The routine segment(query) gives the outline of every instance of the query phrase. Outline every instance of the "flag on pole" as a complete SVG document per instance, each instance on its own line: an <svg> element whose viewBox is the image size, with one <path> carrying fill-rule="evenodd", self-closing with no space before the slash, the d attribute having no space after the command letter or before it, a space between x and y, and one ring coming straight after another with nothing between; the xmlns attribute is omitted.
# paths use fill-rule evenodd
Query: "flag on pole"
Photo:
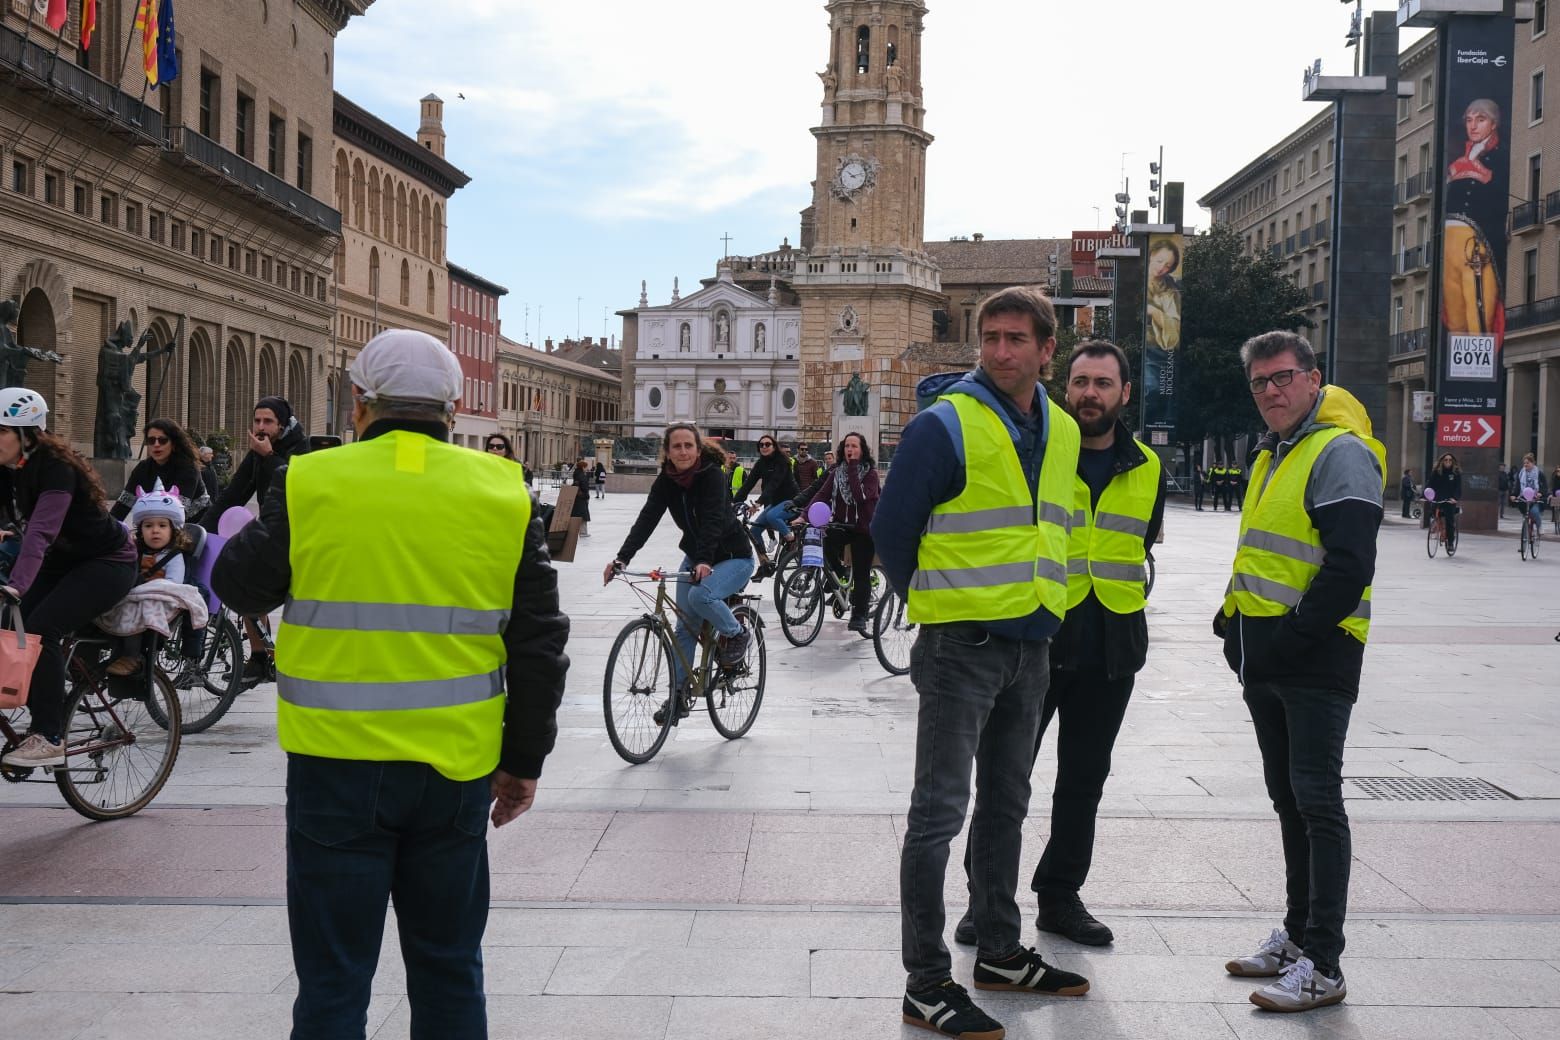
<svg viewBox="0 0 1560 1040"><path fill-rule="evenodd" d="M157 71L159 83L168 83L178 78L180 72L174 16L173 0L160 0L158 11L158 19Z"/></svg>
<svg viewBox="0 0 1560 1040"><path fill-rule="evenodd" d="M59 32L68 19L68 5L67 0L49 0L46 16L46 24L52 31Z"/></svg>
<svg viewBox="0 0 1560 1040"><path fill-rule="evenodd" d="M90 49L92 37L96 27L97 5L97 0L82 0L81 25L81 46L83 50Z"/></svg>
<svg viewBox="0 0 1560 1040"><path fill-rule="evenodd" d="M142 33L142 43L143 65L148 84L153 87L159 85L157 52L159 23L158 18L158 0L139 0L134 28Z"/></svg>

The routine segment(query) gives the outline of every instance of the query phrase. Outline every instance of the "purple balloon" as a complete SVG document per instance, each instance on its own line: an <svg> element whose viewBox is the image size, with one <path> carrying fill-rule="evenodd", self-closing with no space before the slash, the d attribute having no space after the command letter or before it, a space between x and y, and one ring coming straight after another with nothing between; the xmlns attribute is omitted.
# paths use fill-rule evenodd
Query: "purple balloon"
<svg viewBox="0 0 1560 1040"><path fill-rule="evenodd" d="M1435 493L1432 488L1426 487L1422 493L1424 500L1428 502L1433 502L1435 499Z"/></svg>
<svg viewBox="0 0 1560 1040"><path fill-rule="evenodd" d="M1537 499L1537 490L1531 487L1525 487L1522 491L1522 496L1525 501L1531 502Z"/></svg>
<svg viewBox="0 0 1560 1040"><path fill-rule="evenodd" d="M217 527L217 533L226 539L232 538L248 524L254 520L254 515L246 508L242 506L234 506L225 511L219 519Z"/></svg>
<svg viewBox="0 0 1560 1040"><path fill-rule="evenodd" d="M821 527L827 524L831 518L831 509L826 503L816 502L811 505L807 512L808 522L815 527Z"/></svg>

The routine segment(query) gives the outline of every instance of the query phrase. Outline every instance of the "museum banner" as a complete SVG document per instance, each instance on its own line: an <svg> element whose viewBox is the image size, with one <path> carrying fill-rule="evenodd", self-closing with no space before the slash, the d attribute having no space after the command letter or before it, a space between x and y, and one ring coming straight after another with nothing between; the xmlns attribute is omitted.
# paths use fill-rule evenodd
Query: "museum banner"
<svg viewBox="0 0 1560 1040"><path fill-rule="evenodd" d="M1505 382L1502 359L1505 331L1504 286L1508 248L1507 221L1511 165L1510 145L1515 30L1512 16L1463 16L1450 18L1443 30L1441 141L1443 159L1438 204L1443 233L1435 266L1440 302L1438 445L1444 447L1500 449Z"/></svg>
<svg viewBox="0 0 1560 1040"><path fill-rule="evenodd" d="M1144 266L1145 274L1143 376L1141 387L1142 424L1146 439L1151 446L1165 446L1173 442L1176 421L1175 397L1176 387L1176 364L1181 337L1183 235L1173 233L1155 233L1148 236Z"/></svg>

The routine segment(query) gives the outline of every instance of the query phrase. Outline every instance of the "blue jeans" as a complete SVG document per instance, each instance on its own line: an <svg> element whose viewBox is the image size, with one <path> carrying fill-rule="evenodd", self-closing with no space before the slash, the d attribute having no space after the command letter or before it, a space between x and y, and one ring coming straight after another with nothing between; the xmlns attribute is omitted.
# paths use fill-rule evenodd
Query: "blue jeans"
<svg viewBox="0 0 1560 1040"><path fill-rule="evenodd" d="M797 512L788 500L767 508L759 514L750 526L749 533L755 548L762 553L764 548L758 533L764 529L772 530L783 540L790 532L789 521Z"/></svg>
<svg viewBox="0 0 1560 1040"><path fill-rule="evenodd" d="M422 763L350 761L289 754L287 778L287 886L290 932L298 984L291 1040L363 1040L372 981L379 958L388 902L394 901L407 980L412 1040L483 1040L487 1037L481 944L490 903L486 829L491 796L489 778L456 783Z"/></svg>
<svg viewBox="0 0 1560 1040"><path fill-rule="evenodd" d="M945 924L944 885L950 842L962 829L970 802L971 766L976 768L976 794L969 834L971 909L983 957L1011 956L1020 946L1021 917L1016 898L1022 825L1028 811L1034 748L1049 677L1049 641L1011 641L990 635L977 623L922 625L911 655L911 676L919 697L914 785L906 826L900 872L903 962L910 989L927 989L951 977L951 957L942 937Z"/></svg>
<svg viewBox="0 0 1560 1040"><path fill-rule="evenodd" d="M743 630L725 600L745 589L756 568L753 558L727 560L714 566L710 575L697 585L686 579L679 579L676 591L676 603L680 615L675 634L683 659L673 658L674 688L686 679L681 659L694 663L698 629L703 621L709 621L720 636L738 635ZM693 563L685 557L679 570L692 571Z"/></svg>

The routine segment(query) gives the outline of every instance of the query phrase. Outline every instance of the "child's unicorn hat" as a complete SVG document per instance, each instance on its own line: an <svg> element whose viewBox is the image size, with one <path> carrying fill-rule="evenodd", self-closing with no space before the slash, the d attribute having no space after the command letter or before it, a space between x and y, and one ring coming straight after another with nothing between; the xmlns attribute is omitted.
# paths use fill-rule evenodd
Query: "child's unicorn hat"
<svg viewBox="0 0 1560 1040"><path fill-rule="evenodd" d="M175 530L181 530L185 522L185 514L177 485L165 491L159 477L150 493L139 488L136 491L137 500L131 511L129 519L132 530L138 530L142 521L152 518L164 518L169 520Z"/></svg>

